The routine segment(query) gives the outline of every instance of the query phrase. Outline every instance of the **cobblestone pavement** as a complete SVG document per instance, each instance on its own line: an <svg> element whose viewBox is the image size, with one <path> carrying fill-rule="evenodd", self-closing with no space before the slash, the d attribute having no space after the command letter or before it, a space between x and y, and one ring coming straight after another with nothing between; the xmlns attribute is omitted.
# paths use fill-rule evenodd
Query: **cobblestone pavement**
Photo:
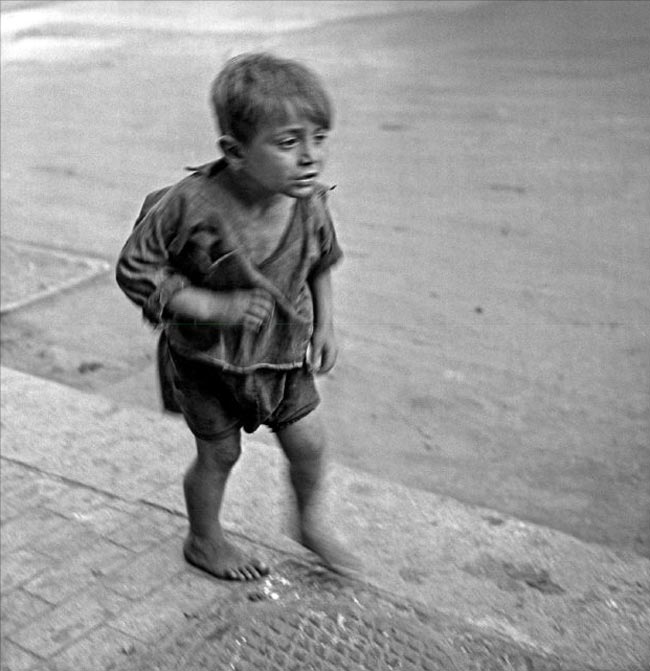
<svg viewBox="0 0 650 671"><path fill-rule="evenodd" d="M2 671L79 671L179 669L230 669L239 671L301 669L335 670L424 669L432 671L535 669L547 671L562 668L558 662L500 639L473 632L470 628L422 613L362 583L340 578L303 561L266 549L277 570L261 583L249 584L219 582L185 564L180 550L186 518L149 505L130 502L3 458L2 465ZM237 543L252 550L252 543L239 537Z"/></svg>
<svg viewBox="0 0 650 671"><path fill-rule="evenodd" d="M2 367L2 467L0 471L2 671L171 671L177 669L252 670L411 669L444 670L645 671L648 650L645 635L650 616L647 560L587 545L553 531L502 518L431 494L405 489L332 464L329 521L353 544L364 564L364 581L342 579L317 566L311 554L282 535L284 515L292 509L283 492L284 463L279 452L250 441L229 486L223 521L239 546L273 566L273 573L261 582L241 584L217 580L187 565L180 552L186 528L180 476L191 455L183 426L175 419L115 405L105 399Z"/></svg>
<svg viewBox="0 0 650 671"><path fill-rule="evenodd" d="M220 582L191 568L184 562L180 549L186 525L185 518L145 504L138 504L2 459L1 513L2 671L98 671L109 667L115 660L145 650L194 618L197 609L228 598L241 586ZM238 539L240 545L251 545L244 539Z"/></svg>
<svg viewBox="0 0 650 671"><path fill-rule="evenodd" d="M174 668L173 663L180 663L183 669L229 669L236 671L379 671L387 670L420 671L510 671L519 670L558 671L563 668L559 661L522 648L498 637L488 637L462 624L421 612L408 604L360 583L347 580L288 558L279 565L273 577L269 577L260 589L243 590L233 594L229 603L211 606L172 641L144 659L139 656L121 665L119 671L151 671Z"/></svg>

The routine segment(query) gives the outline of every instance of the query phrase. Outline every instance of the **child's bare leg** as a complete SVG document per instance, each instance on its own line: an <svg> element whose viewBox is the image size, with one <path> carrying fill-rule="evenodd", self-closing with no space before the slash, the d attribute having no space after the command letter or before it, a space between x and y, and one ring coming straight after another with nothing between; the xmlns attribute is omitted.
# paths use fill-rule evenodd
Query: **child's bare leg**
<svg viewBox="0 0 650 671"><path fill-rule="evenodd" d="M304 418L278 431L277 435L281 445L290 463L290 478L296 496L299 518L301 543L313 552L317 554L332 568L339 570L359 570L358 560L339 543L332 534L327 532L319 513L318 506L323 484L325 454L325 436L323 427L316 413L311 413Z"/></svg>
<svg viewBox="0 0 650 671"><path fill-rule="evenodd" d="M253 580L269 573L269 568L257 559L248 557L225 539L219 518L222 501L228 477L241 452L239 432L218 441L205 441L197 439L197 457L186 473L184 481L184 490L190 526L190 530L184 545L184 554L188 562L220 578L239 580Z"/></svg>

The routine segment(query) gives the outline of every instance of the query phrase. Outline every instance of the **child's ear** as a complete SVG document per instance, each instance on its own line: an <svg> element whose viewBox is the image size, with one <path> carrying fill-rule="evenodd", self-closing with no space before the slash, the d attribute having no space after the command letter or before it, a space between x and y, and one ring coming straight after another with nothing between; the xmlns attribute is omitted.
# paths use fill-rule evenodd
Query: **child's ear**
<svg viewBox="0 0 650 671"><path fill-rule="evenodd" d="M240 164L244 154L242 144L230 135L225 135L220 137L218 143L223 153L229 164L236 168L239 163Z"/></svg>

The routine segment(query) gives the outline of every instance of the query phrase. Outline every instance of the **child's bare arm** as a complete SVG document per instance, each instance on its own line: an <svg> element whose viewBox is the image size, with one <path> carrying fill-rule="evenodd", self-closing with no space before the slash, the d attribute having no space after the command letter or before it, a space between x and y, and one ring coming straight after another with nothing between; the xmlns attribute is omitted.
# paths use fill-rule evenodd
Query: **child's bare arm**
<svg viewBox="0 0 650 671"><path fill-rule="evenodd" d="M323 374L328 372L334 367L338 352L338 348L334 331L331 273L328 269L318 274L309 281L312 294L314 307L314 331L311 344L310 366L318 373Z"/></svg>
<svg viewBox="0 0 650 671"><path fill-rule="evenodd" d="M193 285L187 277L171 265L169 249L177 235L185 207L183 199L173 196L169 189L164 189L148 196L132 232L122 250L116 266L116 279L120 287L131 300L142 308L144 317L155 325L172 321L187 321L259 329L274 309L274 301L269 293L261 289L218 292Z"/></svg>
<svg viewBox="0 0 650 671"><path fill-rule="evenodd" d="M224 292L218 292L198 287L188 286L174 294L167 303L166 310L168 318L175 319L181 321L185 319L196 322L221 326L238 326L258 330L271 315L274 308L274 301L268 292L262 289L246 290L239 290Z"/></svg>

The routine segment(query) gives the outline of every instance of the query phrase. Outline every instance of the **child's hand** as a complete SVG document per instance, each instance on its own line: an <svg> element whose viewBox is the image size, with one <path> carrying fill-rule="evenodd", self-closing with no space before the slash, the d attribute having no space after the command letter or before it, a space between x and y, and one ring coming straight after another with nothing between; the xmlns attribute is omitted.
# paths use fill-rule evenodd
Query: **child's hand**
<svg viewBox="0 0 650 671"><path fill-rule="evenodd" d="M274 308L274 299L265 289L254 289L252 290L239 290L227 292L215 292L213 302L213 315L211 320L228 326L238 326L257 331L272 316Z"/></svg>
<svg viewBox="0 0 650 671"><path fill-rule="evenodd" d="M312 370L318 374L324 374L329 372L335 365L338 353L338 348L335 337L333 327L329 326L327 327L316 327L312 336L310 354L309 352L308 362Z"/></svg>

